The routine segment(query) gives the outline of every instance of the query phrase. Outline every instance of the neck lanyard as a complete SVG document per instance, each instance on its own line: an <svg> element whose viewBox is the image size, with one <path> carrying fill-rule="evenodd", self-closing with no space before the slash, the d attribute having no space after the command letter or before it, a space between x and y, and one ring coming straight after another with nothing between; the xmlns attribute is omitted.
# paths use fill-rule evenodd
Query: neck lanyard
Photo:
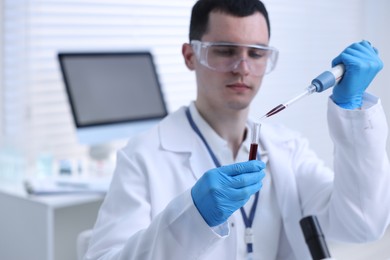
<svg viewBox="0 0 390 260"><path fill-rule="evenodd" d="M253 252L253 233L252 226L256 210L259 194L259 192L256 192L254 201L250 211L249 218L248 218L243 207L240 208L241 214L242 215L245 226L245 242L247 246L247 253L250 254ZM206 148L216 167L221 167L221 165L217 158L204 137L195 123L192 117L188 107L187 108L185 112L188 120L192 128L195 132L200 138L204 144ZM259 157L259 153L257 156Z"/></svg>

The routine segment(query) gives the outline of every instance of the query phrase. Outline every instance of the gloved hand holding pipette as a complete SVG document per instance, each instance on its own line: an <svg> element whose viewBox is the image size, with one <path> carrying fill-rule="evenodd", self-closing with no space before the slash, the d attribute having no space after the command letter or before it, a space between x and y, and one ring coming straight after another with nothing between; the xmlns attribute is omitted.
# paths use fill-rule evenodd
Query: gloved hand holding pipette
<svg viewBox="0 0 390 260"><path fill-rule="evenodd" d="M353 44L348 47L338 56L331 62L333 66L343 63L345 67L345 72L341 80L333 89L332 100L338 105L346 109L355 109L361 107L363 94L366 89L378 72L383 68L383 64L379 57L376 49L372 47L368 41L361 41L363 42Z"/></svg>
<svg viewBox="0 0 390 260"><path fill-rule="evenodd" d="M332 100L339 106L346 109L354 109L362 107L363 93L376 75L383 67L383 63L379 58L377 50L367 41L361 41L363 42L353 44L348 47L338 56L332 61L332 69L321 74L312 80L311 85L304 90L303 92L284 103L278 105L265 114L261 119L269 117L278 113L299 100L306 96L316 92L321 92L333 86L333 91Z"/></svg>

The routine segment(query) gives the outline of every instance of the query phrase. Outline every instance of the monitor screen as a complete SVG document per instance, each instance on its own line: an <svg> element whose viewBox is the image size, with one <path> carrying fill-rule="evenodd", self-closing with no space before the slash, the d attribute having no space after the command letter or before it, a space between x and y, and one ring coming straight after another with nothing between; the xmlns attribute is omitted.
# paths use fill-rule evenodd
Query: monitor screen
<svg viewBox="0 0 390 260"><path fill-rule="evenodd" d="M152 57L151 52L95 52L93 53L59 53L58 57L77 132L78 138L81 143L93 144L106 142L115 139L127 138L133 134L149 127L168 114Z"/></svg>

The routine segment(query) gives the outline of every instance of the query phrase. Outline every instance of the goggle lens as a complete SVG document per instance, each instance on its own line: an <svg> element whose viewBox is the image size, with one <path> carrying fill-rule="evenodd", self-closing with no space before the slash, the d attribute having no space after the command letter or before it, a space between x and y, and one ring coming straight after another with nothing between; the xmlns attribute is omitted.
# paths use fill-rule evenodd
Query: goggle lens
<svg viewBox="0 0 390 260"><path fill-rule="evenodd" d="M191 43L195 50L196 55L201 64L213 70L221 72L227 72L232 71L238 67L241 62L246 62L250 70L255 75L260 76L272 71L276 64L278 53L276 49L270 47L251 45L220 43L202 42L193 40Z"/></svg>

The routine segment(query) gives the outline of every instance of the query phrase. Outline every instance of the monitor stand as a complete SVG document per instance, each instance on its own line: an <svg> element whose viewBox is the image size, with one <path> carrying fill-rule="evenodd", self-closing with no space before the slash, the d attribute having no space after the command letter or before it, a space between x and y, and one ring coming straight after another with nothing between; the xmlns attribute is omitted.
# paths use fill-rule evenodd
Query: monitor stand
<svg viewBox="0 0 390 260"><path fill-rule="evenodd" d="M89 155L91 158L92 159L96 161L104 161L108 159L110 155L112 148L110 144L106 143L107 144L99 144L91 145L89 148Z"/></svg>
<svg viewBox="0 0 390 260"><path fill-rule="evenodd" d="M91 145L89 148L89 154L90 160L89 169L89 173L95 176L107 176L112 175L115 167L115 159L113 159L112 152L114 151L114 147L107 143L105 144Z"/></svg>

